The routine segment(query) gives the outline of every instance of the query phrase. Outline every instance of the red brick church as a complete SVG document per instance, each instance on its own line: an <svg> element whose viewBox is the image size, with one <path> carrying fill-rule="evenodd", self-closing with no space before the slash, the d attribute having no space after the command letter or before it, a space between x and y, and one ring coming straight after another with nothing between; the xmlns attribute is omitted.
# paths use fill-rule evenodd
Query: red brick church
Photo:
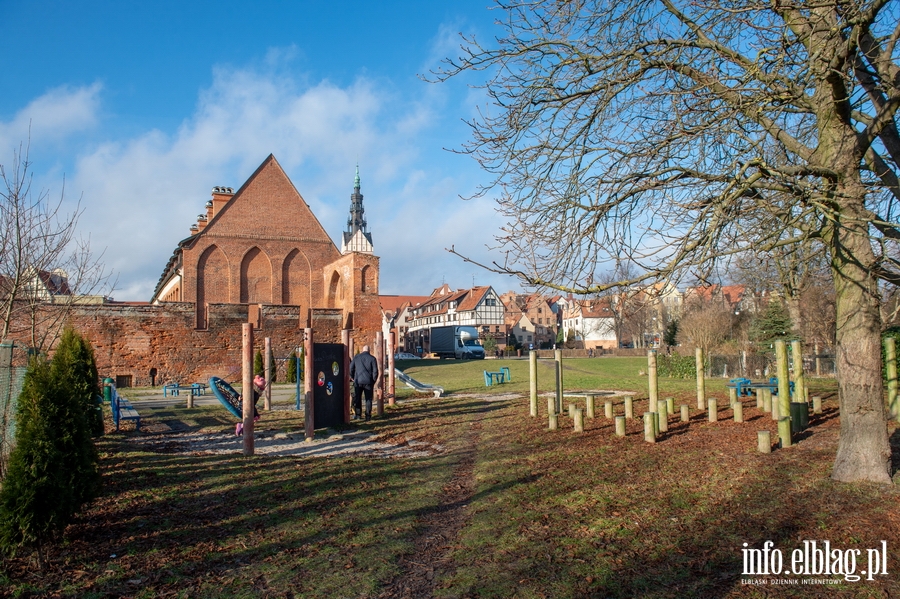
<svg viewBox="0 0 900 599"><path fill-rule="evenodd" d="M75 328L85 333L94 346L101 376L113 376L121 386L140 386L171 381L188 382L201 381L211 375L230 377L239 370L242 322L253 322L260 347L264 337L270 337L276 357L285 357L302 343L302 328L325 322L315 333L318 341L338 342L340 328L352 328L356 344L371 343L382 326L378 297L379 259L373 254L372 237L366 227L358 169L351 198L350 214L339 250L274 157L270 155L236 192L226 187L215 187L204 211L190 228L190 236L179 242L163 273L149 303L109 303L74 307L71 321Z"/></svg>

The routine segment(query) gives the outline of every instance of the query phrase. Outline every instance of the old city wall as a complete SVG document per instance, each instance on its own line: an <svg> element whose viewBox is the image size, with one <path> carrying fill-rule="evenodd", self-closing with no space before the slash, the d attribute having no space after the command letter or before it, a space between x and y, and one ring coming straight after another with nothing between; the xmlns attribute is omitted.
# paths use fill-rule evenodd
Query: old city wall
<svg viewBox="0 0 900 599"><path fill-rule="evenodd" d="M78 306L72 307L68 322L88 339L94 348L99 374L133 386L150 386L151 372L155 368L155 385L176 381L183 383L203 382L213 375L229 380L239 377L242 339L242 323L255 322L255 346L262 350L265 337L270 337L280 380L284 380L285 363L281 360L303 344L303 329L309 321L309 311L296 306L229 304L210 304L209 309L209 327L204 330L196 329L193 303L167 303L159 305L110 304ZM339 341L340 333L322 331L319 340ZM354 332L361 338L374 339L376 329ZM45 310L59 310L59 306L47 305ZM25 337L14 339L27 344ZM362 321L367 322L373 318L363 316ZM348 315L344 321L355 320Z"/></svg>

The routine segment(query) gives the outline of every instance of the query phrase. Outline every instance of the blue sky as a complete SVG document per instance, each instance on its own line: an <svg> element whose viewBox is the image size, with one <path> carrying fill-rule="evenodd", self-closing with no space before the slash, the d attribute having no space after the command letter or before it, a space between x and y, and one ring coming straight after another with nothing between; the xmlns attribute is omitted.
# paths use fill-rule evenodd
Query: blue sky
<svg viewBox="0 0 900 599"><path fill-rule="evenodd" d="M472 159L444 150L461 146L469 136L463 121L487 103L470 78L432 85L419 79L446 56L457 56L461 32L491 39L497 12L488 9L489 0L350 2L299 1L209 2L0 1L0 163L8 165L16 148L30 136L35 185L59 195L64 180L67 203L81 199L84 210L79 229L119 278L113 296L119 300L148 300L170 254L202 212L213 185L239 187L270 152L274 154L335 241L345 226L356 165L358 160L368 222L381 263L383 294L426 294L446 281L453 289L491 283L501 292L518 286L514 280L485 272L443 251L451 245L481 261L500 257L487 250L502 223L491 198L464 201L487 177Z"/></svg>

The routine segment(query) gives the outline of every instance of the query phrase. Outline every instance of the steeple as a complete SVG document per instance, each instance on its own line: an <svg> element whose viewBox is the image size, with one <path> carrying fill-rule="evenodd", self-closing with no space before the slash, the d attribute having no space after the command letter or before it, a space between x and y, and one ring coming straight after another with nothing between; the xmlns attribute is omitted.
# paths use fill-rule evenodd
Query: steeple
<svg viewBox="0 0 900 599"><path fill-rule="evenodd" d="M343 233L342 254L353 252L373 253L373 249L371 233L367 232L367 224L364 215L363 198L360 181L359 168L357 164L354 182L354 190L351 196L350 212L347 223L347 230Z"/></svg>

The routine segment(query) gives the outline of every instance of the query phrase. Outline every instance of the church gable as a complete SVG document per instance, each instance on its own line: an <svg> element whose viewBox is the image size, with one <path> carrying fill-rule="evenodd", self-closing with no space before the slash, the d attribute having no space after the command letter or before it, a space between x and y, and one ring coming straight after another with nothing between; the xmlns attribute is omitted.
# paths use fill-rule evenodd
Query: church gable
<svg viewBox="0 0 900 599"><path fill-rule="evenodd" d="M333 242L273 155L269 156L247 181L215 215L200 234L204 236L246 236L251 230L255 239L299 239L305 241L324 244L331 247L321 249L337 257L338 251Z"/></svg>

